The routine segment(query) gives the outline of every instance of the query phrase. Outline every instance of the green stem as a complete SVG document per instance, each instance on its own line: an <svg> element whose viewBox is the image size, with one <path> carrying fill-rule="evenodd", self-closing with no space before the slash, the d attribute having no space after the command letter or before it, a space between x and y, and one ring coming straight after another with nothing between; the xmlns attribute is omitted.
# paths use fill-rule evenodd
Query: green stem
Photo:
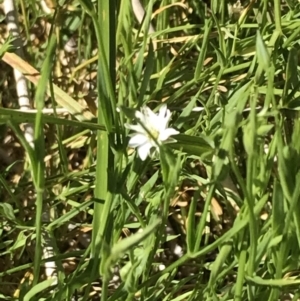
<svg viewBox="0 0 300 301"><path fill-rule="evenodd" d="M201 241L203 235L203 231L207 220L207 215L209 212L209 210L211 202L215 189L215 184L212 184L210 187L209 191L206 198L205 203L204 209L202 213L201 219L197 229L196 236L196 240L193 251L196 252L199 250Z"/></svg>
<svg viewBox="0 0 300 301"><path fill-rule="evenodd" d="M276 30L279 30L277 31L282 32L281 23L281 1L279 0L274 0L274 8L275 20L275 24Z"/></svg>
<svg viewBox="0 0 300 301"><path fill-rule="evenodd" d="M44 164L45 144L44 138L43 117L44 100L47 88L47 82L50 77L54 53L56 45L56 36L51 35L49 46L47 50L46 58L42 68L41 76L36 93L35 100L37 110L35 122L34 148L36 164L36 169L32 170L36 193L36 214L35 218L36 236L36 240L34 262L34 275L33 286L38 283L39 279L41 259L42 255L42 218L45 183L45 168Z"/></svg>

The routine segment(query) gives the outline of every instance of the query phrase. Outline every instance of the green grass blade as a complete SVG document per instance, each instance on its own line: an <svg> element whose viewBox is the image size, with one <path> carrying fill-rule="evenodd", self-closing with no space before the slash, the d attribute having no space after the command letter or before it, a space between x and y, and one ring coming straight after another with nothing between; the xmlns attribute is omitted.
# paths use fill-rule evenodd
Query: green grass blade
<svg viewBox="0 0 300 301"><path fill-rule="evenodd" d="M43 125L43 116L42 111L44 107L45 102L44 100L47 88L47 83L50 77L50 74L52 70L52 65L56 44L56 39L53 34L50 39L50 42L48 47L45 61L42 67L42 75L36 92L35 101L37 109L36 120L35 119L34 147L36 163L36 170L32 170L33 176L35 182L36 196L36 214L35 218L36 234L36 241L34 267L34 283L37 283L39 277L40 271L40 265L42 253L42 215L44 203L45 181L45 167L44 163L45 151L44 130Z"/></svg>

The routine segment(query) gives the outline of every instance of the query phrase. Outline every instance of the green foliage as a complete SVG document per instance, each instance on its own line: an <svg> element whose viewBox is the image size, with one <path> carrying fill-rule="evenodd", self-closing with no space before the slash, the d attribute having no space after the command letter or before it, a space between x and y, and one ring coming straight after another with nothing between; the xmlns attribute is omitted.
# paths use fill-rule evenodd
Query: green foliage
<svg viewBox="0 0 300 301"><path fill-rule="evenodd" d="M33 83L32 89L36 112L19 111L5 88L1 94L3 107L0 107L1 139L12 136L24 152L14 160L24 167L17 172L20 180L12 181L13 161L0 166L0 267L0 298L4 300L93 300L189 300L299 300L300 202L299 51L299 24L300 6L298 1L193 1L144 1L146 13L137 23L130 1L80 0L76 1L58 1L52 14L46 15L34 1L20 2L21 25L28 40L26 47L28 62L41 71L40 79L30 77L27 64L13 57L5 57L11 49L9 37L0 50L6 62L25 73ZM145 104L156 112L162 103L166 103L172 114L170 126L180 131L174 142L160 146L158 157L141 161L134 150L128 149L129 133L124 124L134 122L135 111ZM30 32L45 22L51 27L49 34L37 44L30 42ZM35 129L34 148L25 140L21 123L33 123ZM71 55L63 50L64 44L73 33L78 47ZM55 278L45 277L44 268L52 260L56 265ZM42 255L49 243L53 248L53 254L48 258ZM44 114L44 108L54 108L53 114ZM62 53L68 60L67 65L60 62ZM156 32L148 31L151 22L155 24ZM89 81L89 89L82 89L84 81ZM64 117L58 113L60 108L67 110ZM45 221L43 215L47 211L51 220Z"/></svg>

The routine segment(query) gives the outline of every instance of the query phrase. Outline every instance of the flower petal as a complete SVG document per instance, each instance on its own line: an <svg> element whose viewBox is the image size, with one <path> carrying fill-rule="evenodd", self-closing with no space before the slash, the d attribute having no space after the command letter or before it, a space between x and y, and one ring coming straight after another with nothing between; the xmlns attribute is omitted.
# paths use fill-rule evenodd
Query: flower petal
<svg viewBox="0 0 300 301"><path fill-rule="evenodd" d="M143 113L143 109L142 107L141 111L136 111L135 113L135 117L141 121L145 121L145 114Z"/></svg>
<svg viewBox="0 0 300 301"><path fill-rule="evenodd" d="M151 143L146 143L138 147L137 152L138 150L138 154L142 161L145 161L147 157L150 153L150 150L152 146Z"/></svg>
<svg viewBox="0 0 300 301"><path fill-rule="evenodd" d="M140 133L133 135L129 141L129 147L133 147L134 148L144 144L147 143L148 139L148 137L142 134L138 134Z"/></svg>
<svg viewBox="0 0 300 301"><path fill-rule="evenodd" d="M158 117L161 119L165 118L167 111L168 111L167 108L166 104L163 104L159 110Z"/></svg>
<svg viewBox="0 0 300 301"><path fill-rule="evenodd" d="M170 116L171 118L171 114L170 110L167 110L166 107L161 110L160 109L159 116L159 121L157 121L157 127L158 131L164 131L166 129L169 122Z"/></svg>
<svg viewBox="0 0 300 301"><path fill-rule="evenodd" d="M148 107L144 107L143 109L146 119L147 125L150 126L155 127L156 123L157 125L158 120L159 120L157 115Z"/></svg>
<svg viewBox="0 0 300 301"><path fill-rule="evenodd" d="M135 125L127 124L125 124L125 127L131 130L142 134L146 134L146 132L143 127L139 124Z"/></svg>
<svg viewBox="0 0 300 301"><path fill-rule="evenodd" d="M167 140L170 136L179 134L179 132L172 128L168 128L166 129L160 133L159 140L163 141Z"/></svg>

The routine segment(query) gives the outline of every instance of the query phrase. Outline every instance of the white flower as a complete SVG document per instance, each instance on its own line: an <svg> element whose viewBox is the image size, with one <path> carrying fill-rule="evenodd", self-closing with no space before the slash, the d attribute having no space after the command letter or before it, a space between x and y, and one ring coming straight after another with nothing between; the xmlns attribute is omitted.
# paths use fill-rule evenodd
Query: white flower
<svg viewBox="0 0 300 301"><path fill-rule="evenodd" d="M135 116L139 122L139 124L135 125L124 124L127 128L134 131L136 133L131 134L131 138L129 142L129 147L137 148L138 154L140 158L144 161L150 153L150 151L153 147L157 151L159 151L159 146L165 143L176 141L169 137L173 135L179 134L179 132L172 128L168 128L169 120L171 116L170 110L168 110L166 105L163 105L159 110L158 114L155 114L150 108L146 107L142 107L140 111L136 111Z"/></svg>

